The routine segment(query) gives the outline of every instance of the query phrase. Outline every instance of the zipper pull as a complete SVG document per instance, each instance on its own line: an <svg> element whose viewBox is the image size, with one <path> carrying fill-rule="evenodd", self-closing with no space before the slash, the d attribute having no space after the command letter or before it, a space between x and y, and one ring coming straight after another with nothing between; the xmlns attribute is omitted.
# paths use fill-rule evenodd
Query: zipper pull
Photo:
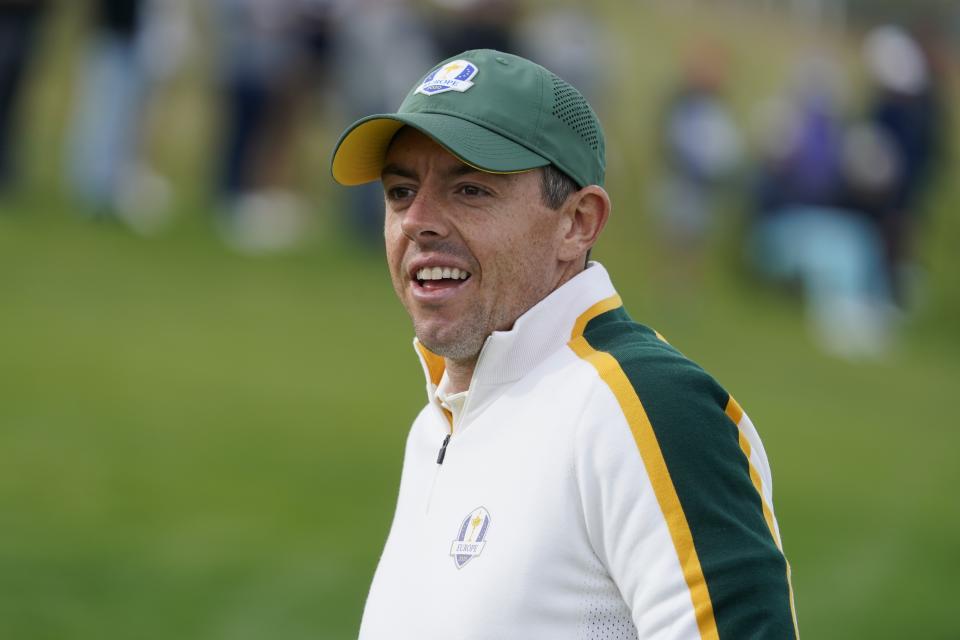
<svg viewBox="0 0 960 640"><path fill-rule="evenodd" d="M451 437L451 434L447 434L444 439L438 454L437 460L437 464L442 465L445 455L447 446Z"/></svg>

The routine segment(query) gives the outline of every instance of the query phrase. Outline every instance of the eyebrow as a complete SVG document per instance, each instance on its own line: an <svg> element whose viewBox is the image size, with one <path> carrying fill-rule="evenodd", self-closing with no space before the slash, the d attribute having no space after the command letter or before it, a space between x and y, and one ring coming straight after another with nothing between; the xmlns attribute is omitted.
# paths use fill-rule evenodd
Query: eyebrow
<svg viewBox="0 0 960 640"><path fill-rule="evenodd" d="M413 179L417 179L417 174L413 171L405 168L393 163L384 166L381 172L381 178L382 178L388 175L395 175L401 177Z"/></svg>
<svg viewBox="0 0 960 640"><path fill-rule="evenodd" d="M394 163L386 164L381 173L381 178L388 175L392 175L415 180L420 178L415 171ZM465 175L477 173L484 174L488 173L466 164L458 163L459 164L445 172L445 177L459 177Z"/></svg>

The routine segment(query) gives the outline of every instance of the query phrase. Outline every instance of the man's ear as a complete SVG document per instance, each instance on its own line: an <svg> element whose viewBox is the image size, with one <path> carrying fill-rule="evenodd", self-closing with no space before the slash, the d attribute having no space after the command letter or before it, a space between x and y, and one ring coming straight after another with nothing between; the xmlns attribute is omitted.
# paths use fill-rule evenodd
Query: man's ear
<svg viewBox="0 0 960 640"><path fill-rule="evenodd" d="M569 218L566 232L563 237L558 258L564 262L573 261L585 256L587 252L595 243L609 216L611 208L610 198L604 189L597 185L589 185L572 194L562 208L563 215Z"/></svg>

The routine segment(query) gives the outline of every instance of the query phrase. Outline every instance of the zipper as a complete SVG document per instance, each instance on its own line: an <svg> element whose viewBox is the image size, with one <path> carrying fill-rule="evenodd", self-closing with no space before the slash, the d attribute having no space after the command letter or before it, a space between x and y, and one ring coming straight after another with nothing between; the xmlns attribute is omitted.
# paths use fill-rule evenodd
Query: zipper
<svg viewBox="0 0 960 640"><path fill-rule="evenodd" d="M432 502L432 500L440 473L441 473L443 461L445 457L447 447L451 438L452 432L452 427L451 432L445 435L438 453L434 476L428 493L425 512L429 515Z"/></svg>
<svg viewBox="0 0 960 640"><path fill-rule="evenodd" d="M454 428L451 415L449 418L450 424L450 432L444 436L438 452L434 477L428 494L426 506L426 512L429 513L433 497L445 457L446 453ZM463 417L467 415L467 410L472 396L468 395L463 407L459 425L458 426L459 430L463 428ZM488 336L479 354L475 370L476 371L479 367L490 338ZM447 419L447 412L441 408L440 410Z"/></svg>
<svg viewBox="0 0 960 640"><path fill-rule="evenodd" d="M438 465L442 465L445 457L447 447L451 437L451 434L447 434L444 438L440 447L436 461Z"/></svg>

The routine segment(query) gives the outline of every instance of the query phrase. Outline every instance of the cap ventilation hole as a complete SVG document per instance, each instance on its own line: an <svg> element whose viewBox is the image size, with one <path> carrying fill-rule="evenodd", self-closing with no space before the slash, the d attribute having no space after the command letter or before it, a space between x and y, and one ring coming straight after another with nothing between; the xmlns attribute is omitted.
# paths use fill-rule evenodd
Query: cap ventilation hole
<svg viewBox="0 0 960 640"><path fill-rule="evenodd" d="M588 144L592 150L597 151L599 142L599 134L596 119L592 112L586 99L573 87L555 74L551 74L554 97L553 115L565 124Z"/></svg>

